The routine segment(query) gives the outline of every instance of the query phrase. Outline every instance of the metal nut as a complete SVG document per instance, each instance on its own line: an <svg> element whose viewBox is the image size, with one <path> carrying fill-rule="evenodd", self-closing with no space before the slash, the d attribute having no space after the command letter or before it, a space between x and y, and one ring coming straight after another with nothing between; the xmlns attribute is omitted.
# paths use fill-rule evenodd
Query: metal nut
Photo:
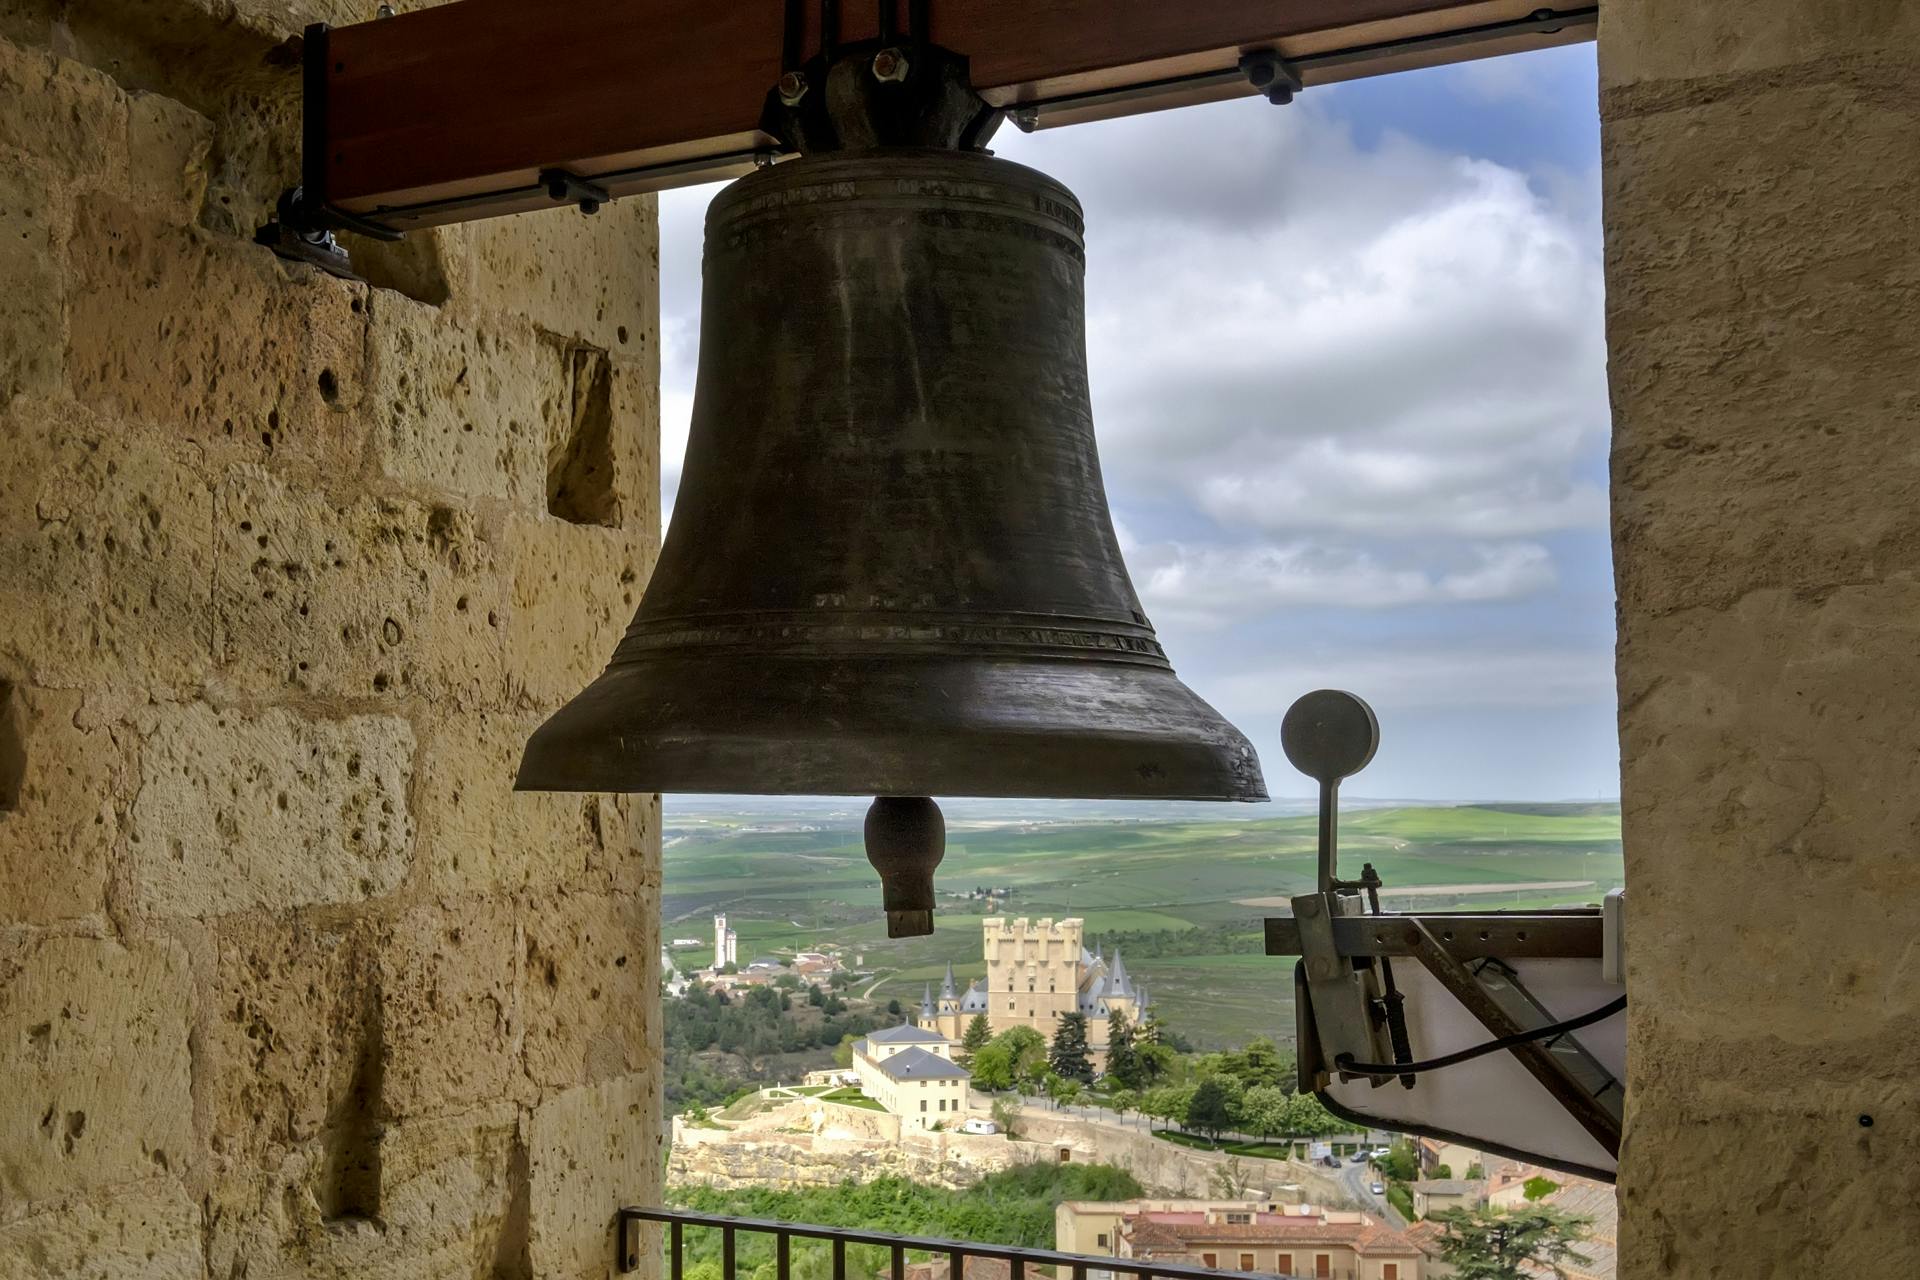
<svg viewBox="0 0 1920 1280"><path fill-rule="evenodd" d="M804 75L797 71L790 70L782 74L777 84L777 92L782 102L789 107L797 106L805 96L809 87Z"/></svg>
<svg viewBox="0 0 1920 1280"><path fill-rule="evenodd" d="M883 82L902 82L907 78L909 67L908 60L898 48L886 48L875 54L872 64L872 70L875 78Z"/></svg>

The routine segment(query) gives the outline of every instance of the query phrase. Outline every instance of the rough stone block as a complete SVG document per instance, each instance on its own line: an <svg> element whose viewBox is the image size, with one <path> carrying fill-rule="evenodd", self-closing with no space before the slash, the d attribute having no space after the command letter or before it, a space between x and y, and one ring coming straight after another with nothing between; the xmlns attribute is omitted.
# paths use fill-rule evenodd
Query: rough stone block
<svg viewBox="0 0 1920 1280"><path fill-rule="evenodd" d="M0 1280L132 1280L205 1280L200 1207L178 1182L164 1177L55 1203L40 1212L0 1227Z"/></svg>
<svg viewBox="0 0 1920 1280"><path fill-rule="evenodd" d="M550 793L516 793L511 789L524 745L542 717L508 712L453 716L434 727L422 750L420 799L421 855L435 892L448 894L580 883L593 865L606 866L608 848L622 840L625 825L623 797Z"/></svg>
<svg viewBox="0 0 1920 1280"><path fill-rule="evenodd" d="M633 615L654 556L651 539L642 534L572 524L552 518L511 520L503 540L512 576L507 622L507 665L509 689L541 707L552 708L572 697L602 672Z"/></svg>
<svg viewBox="0 0 1920 1280"><path fill-rule="evenodd" d="M123 798L129 794L132 771L128 735L102 726L81 727L78 721L82 698L76 693L0 684L6 705L0 706L0 755L10 755L21 766L17 781L0 779L10 795L0 797L0 924L41 924L104 915L109 862L120 829Z"/></svg>
<svg viewBox="0 0 1920 1280"><path fill-rule="evenodd" d="M1791 0L1768 0L1743 6L1738 22L1728 22L1726 11L1713 4L1667 0L1610 0L1601 15L1600 64L1603 87L1739 73L1781 72L1788 67L1817 69L1837 57L1912 47L1920 37L1920 11L1910 4L1875 0L1826 0L1814 6ZM1774 85L1791 79L1775 74Z"/></svg>
<svg viewBox="0 0 1920 1280"><path fill-rule="evenodd" d="M13 413L0 416L0 491L10 498L0 509L0 618L0 655L14 654L14 666L45 686L92 685L160 693L191 688L203 680L210 667L211 611L207 588L212 568L210 547L212 495L204 477L158 438L127 436L72 406L35 406L30 412L18 405Z"/></svg>
<svg viewBox="0 0 1920 1280"><path fill-rule="evenodd" d="M364 369L365 288L304 268L285 266L260 246L147 217L111 200L96 197L80 205L70 248L68 376L75 398L134 422L158 424L201 445L213 459L267 462L334 478L358 474L365 430L357 413Z"/></svg>
<svg viewBox="0 0 1920 1280"><path fill-rule="evenodd" d="M412 821L407 802L415 740L407 721L375 715L311 721L279 708L249 715L196 703L163 706L142 714L143 750L140 794L133 808L129 849L140 908L157 916L208 916L243 910L360 901L390 892L402 882L412 859Z"/></svg>
<svg viewBox="0 0 1920 1280"><path fill-rule="evenodd" d="M136 93L128 100L131 191L136 201L184 225L195 220L206 197L213 132L212 122L189 107L156 93Z"/></svg>
<svg viewBox="0 0 1920 1280"><path fill-rule="evenodd" d="M106 938L50 937L0 943L0 1076L8 1085L0 1094L0 1202L34 1202L166 1172L188 1156L193 1139L188 1046L194 1003L185 952L176 944L157 942L126 946Z"/></svg>
<svg viewBox="0 0 1920 1280"><path fill-rule="evenodd" d="M492 544L468 511L387 499L340 499L293 487L254 467L233 472L220 489L215 590L221 672L241 687L267 693L288 688L342 697L430 698L465 705L495 701L503 694L503 587Z"/></svg>
<svg viewBox="0 0 1920 1280"><path fill-rule="evenodd" d="M212 1190L208 1255L211 1275L245 1275L251 1280L463 1280L532 1274L524 1266L526 1243L524 1192L517 1200L514 1191L525 1184L525 1158L512 1106L497 1106L440 1119L403 1122L384 1128L381 1213L377 1216L327 1216L320 1201L325 1159L316 1148L293 1153L260 1175L220 1178Z"/></svg>
<svg viewBox="0 0 1920 1280"><path fill-rule="evenodd" d="M529 1129L529 1256L535 1276L609 1277L614 1274L615 1212L620 1205L658 1203L663 1159L656 1080L634 1075L556 1094L534 1109Z"/></svg>
<svg viewBox="0 0 1920 1280"><path fill-rule="evenodd" d="M348 1092L359 1045L379 1035L369 957L362 931L354 925L335 926L298 912L284 917L238 916L221 923L210 1003L204 1022L208 1070L204 1078L211 1100L211 1142L216 1155L235 1164L258 1165L269 1149L291 1150L319 1138L332 1112Z"/></svg>
<svg viewBox="0 0 1920 1280"><path fill-rule="evenodd" d="M58 387L63 376L61 337L64 326L63 290L53 253L54 240L47 174L20 161L0 158L0 280L7 282L0 292L0 408L19 394L45 394Z"/></svg>
<svg viewBox="0 0 1920 1280"><path fill-rule="evenodd" d="M1637 971L1660 982L1659 1010L1681 1027L1709 1027L1725 1039L1776 1037L1785 1042L1865 1040L1897 1016L1920 1019L1920 956L1887 942L1910 931L1901 923L1920 894L1920 867L1902 853L1920 819L1909 755L1889 746L1906 736L1920 691L1920 582L1908 572L1882 581L1835 588L1817 603L1788 590L1758 590L1726 610L1703 609L1629 622L1622 641L1623 701L1633 712L1623 720L1623 826L1629 883L1723 881L1734 865L1742 887L1739 912L1702 911L1689 895L1636 895L1629 939ZM1806 906L1829 894L1846 904L1846 929Z"/></svg>
<svg viewBox="0 0 1920 1280"><path fill-rule="evenodd" d="M519 1073L522 1033L518 1011L517 987L521 968L521 937L510 907L466 900L417 909L397 918L379 945L383 1064L382 1113L403 1119L512 1097ZM383 1170L392 1170L391 1156L383 1142Z"/></svg>
<svg viewBox="0 0 1920 1280"><path fill-rule="evenodd" d="M561 350L523 321L504 320L481 331L450 326L439 309L382 292L372 306L369 414L375 419L374 456L382 474L425 492L500 498L517 507L538 510L544 497L546 445L568 400Z"/></svg>
<svg viewBox="0 0 1920 1280"><path fill-rule="evenodd" d="M127 111L124 97L108 75L41 49L24 48L0 39L0 104L0 151L11 150L27 153L53 167L69 182L106 181L124 171L127 163Z"/></svg>
<svg viewBox="0 0 1920 1280"><path fill-rule="evenodd" d="M661 1057L650 955L657 950L657 899L649 892L609 894L561 891L529 903L522 916L526 942L526 970L523 991L527 1075L544 1088L561 1088L656 1068Z"/></svg>
<svg viewBox="0 0 1920 1280"><path fill-rule="evenodd" d="M589 218L568 207L458 227L449 247L450 255L462 260L460 293L468 307L477 312L521 315L547 333L583 341L617 356L644 357L654 352L658 321L657 199L650 195L617 200Z"/></svg>

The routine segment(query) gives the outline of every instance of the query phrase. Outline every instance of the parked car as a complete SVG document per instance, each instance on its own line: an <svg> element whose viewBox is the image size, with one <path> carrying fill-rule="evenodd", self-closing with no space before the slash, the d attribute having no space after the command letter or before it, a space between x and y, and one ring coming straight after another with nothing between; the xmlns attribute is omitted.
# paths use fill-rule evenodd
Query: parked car
<svg viewBox="0 0 1920 1280"><path fill-rule="evenodd" d="M1371 1157L1369 1153L1365 1151L1361 1151L1354 1154L1349 1160L1350 1164L1358 1165L1367 1163Z"/></svg>
<svg viewBox="0 0 1920 1280"><path fill-rule="evenodd" d="M1385 1185L1379 1181L1375 1181L1370 1184L1369 1190L1373 1195L1384 1195L1385 1191Z"/></svg>
<svg viewBox="0 0 1920 1280"><path fill-rule="evenodd" d="M1339 1159L1331 1154L1322 1158L1320 1162L1325 1167L1337 1168L1340 1164Z"/></svg>
<svg viewBox="0 0 1920 1280"><path fill-rule="evenodd" d="M1372 1149L1369 1154L1374 1159L1381 1159L1391 1155L1391 1148L1384 1146L1380 1146Z"/></svg>
<svg viewBox="0 0 1920 1280"><path fill-rule="evenodd" d="M978 1118L969 1118L962 1124L961 1129L963 1133L979 1135L992 1135L1000 1132L998 1125L993 1120Z"/></svg>

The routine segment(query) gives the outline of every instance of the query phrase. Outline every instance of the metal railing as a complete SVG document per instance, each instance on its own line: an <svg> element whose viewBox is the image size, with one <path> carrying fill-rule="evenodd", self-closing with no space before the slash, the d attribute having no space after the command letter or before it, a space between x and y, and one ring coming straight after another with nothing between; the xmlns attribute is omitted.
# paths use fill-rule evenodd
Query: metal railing
<svg viewBox="0 0 1920 1280"><path fill-rule="evenodd" d="M793 1239L826 1241L831 1245L831 1280L850 1280L847 1257L848 1245L876 1246L888 1251L888 1280L905 1280L909 1253L920 1253L948 1261L948 1280L964 1280L967 1258L989 1259L1007 1264L1008 1280L1029 1280L1028 1268L1052 1268L1055 1280L1089 1280L1089 1272L1112 1272L1142 1280L1245 1280L1252 1273L1141 1258L1073 1254L1058 1251L720 1215L650 1207L622 1207L618 1212L619 1272L630 1273L641 1267L643 1224L665 1224L666 1280L684 1280L685 1229L692 1226L721 1232L721 1280L738 1280L738 1247L740 1234L771 1235L774 1241L775 1280L792 1280ZM1273 1280L1271 1273L1257 1273Z"/></svg>

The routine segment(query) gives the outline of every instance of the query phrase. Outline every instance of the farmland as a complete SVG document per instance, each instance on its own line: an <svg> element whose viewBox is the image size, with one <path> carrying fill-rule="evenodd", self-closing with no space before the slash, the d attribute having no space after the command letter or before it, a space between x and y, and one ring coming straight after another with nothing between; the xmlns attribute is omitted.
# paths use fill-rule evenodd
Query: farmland
<svg viewBox="0 0 1920 1280"><path fill-rule="evenodd" d="M707 936L712 912L724 910L740 936L740 960L832 944L862 955L877 997L913 1002L949 961L962 978L983 974L978 922L985 904L964 897L975 886L1011 887L1014 896L996 907L997 915L1083 916L1090 939L1133 941L1128 967L1151 991L1163 1020L1202 1047L1239 1043L1256 1032L1291 1040L1291 961L1258 954L1259 920L1288 895L1311 886L1315 868L1315 819L1300 806L1084 805L970 801L947 803L948 847L937 881L941 896L932 937L888 941L880 915L878 884L861 848L864 802L670 797L666 809L663 915L669 936ZM1342 812L1341 867L1349 875L1371 861L1392 891L1394 909L1505 908L1593 901L1622 880L1618 808L1609 804L1432 806L1360 802ZM687 948L688 964L704 963L704 950ZM1203 951L1181 944L1184 930Z"/></svg>

